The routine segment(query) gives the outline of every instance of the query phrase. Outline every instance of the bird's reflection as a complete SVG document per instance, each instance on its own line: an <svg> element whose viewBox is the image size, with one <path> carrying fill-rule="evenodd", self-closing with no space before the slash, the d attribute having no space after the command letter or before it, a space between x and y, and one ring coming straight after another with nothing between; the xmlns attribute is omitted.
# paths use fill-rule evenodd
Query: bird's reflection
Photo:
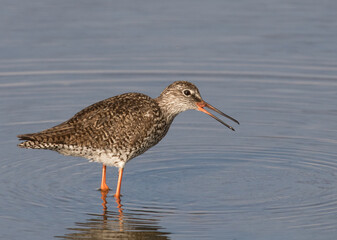
<svg viewBox="0 0 337 240"><path fill-rule="evenodd" d="M108 191L101 191L101 195L103 210L103 214L89 214L91 217L84 222L75 222L76 227L68 228L71 232L62 236L57 236L57 238L72 239L146 239L168 239L169 232L165 232L162 227L158 225L159 219L155 217L155 212L152 211L150 215L148 211L143 212L139 210L129 210L124 214L123 206L120 198L110 198L114 199L115 203L109 205L112 210L108 210L108 203L107 197L109 201Z"/></svg>

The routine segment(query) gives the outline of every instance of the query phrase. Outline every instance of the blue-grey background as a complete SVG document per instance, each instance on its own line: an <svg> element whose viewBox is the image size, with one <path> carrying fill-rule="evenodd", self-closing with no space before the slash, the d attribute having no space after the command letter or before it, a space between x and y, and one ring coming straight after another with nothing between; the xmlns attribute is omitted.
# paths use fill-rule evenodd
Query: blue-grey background
<svg viewBox="0 0 337 240"><path fill-rule="evenodd" d="M1 0L0 19L0 239L114 239L118 238L133 239L337 239L337 227L337 106L337 2L332 0L301 0L153 1L101 1ZM67 119L86 106L103 99L126 92L137 91L156 97L167 85L176 80L187 80L196 84L205 100L239 120L240 124L233 133L203 113L190 111L177 116L166 138L155 147L127 164L122 189L122 209L118 208L111 191L107 198L107 211L103 211L101 195L97 189L100 183L101 165L78 158L63 156L50 151L17 149L17 134L39 131L53 126ZM108 168L108 185L114 189L117 179L117 169Z"/></svg>

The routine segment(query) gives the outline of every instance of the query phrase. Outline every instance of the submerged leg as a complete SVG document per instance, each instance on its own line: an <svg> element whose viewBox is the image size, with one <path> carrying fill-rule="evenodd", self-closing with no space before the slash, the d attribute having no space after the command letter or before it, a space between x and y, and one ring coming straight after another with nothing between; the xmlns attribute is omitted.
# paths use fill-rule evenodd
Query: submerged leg
<svg viewBox="0 0 337 240"><path fill-rule="evenodd" d="M122 182L123 172L124 168L120 168L119 170L119 174L117 186L115 197L118 198L120 198L121 182Z"/></svg>
<svg viewBox="0 0 337 240"><path fill-rule="evenodd" d="M108 191L109 189L108 185L106 183L106 165L103 164L102 171L102 177L101 186L100 190L103 191Z"/></svg>

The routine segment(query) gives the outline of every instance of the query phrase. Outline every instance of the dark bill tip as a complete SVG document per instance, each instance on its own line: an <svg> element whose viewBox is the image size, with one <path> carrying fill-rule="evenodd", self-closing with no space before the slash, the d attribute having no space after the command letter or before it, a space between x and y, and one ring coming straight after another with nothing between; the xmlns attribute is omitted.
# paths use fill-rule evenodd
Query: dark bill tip
<svg viewBox="0 0 337 240"><path fill-rule="evenodd" d="M211 105L203 101L199 102L196 102L196 104L198 108L198 110L207 114L225 126L233 131L235 131L235 129L231 126L227 124L217 117L215 116L211 113L204 109L204 107L207 107L213 110L223 116L226 117L231 120L239 124L239 122L235 119L226 114L225 114Z"/></svg>

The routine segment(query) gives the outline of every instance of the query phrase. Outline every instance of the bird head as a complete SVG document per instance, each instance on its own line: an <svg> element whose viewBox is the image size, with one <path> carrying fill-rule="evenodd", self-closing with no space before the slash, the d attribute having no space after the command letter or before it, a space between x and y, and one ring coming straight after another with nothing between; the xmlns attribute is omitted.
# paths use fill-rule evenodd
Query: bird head
<svg viewBox="0 0 337 240"><path fill-rule="evenodd" d="M181 112L191 109L200 111L210 116L230 129L234 131L234 128L227 124L204 108L208 108L229 119L233 121L238 124L240 123L237 120L222 112L205 101L203 100L197 87L193 84L189 82L185 81L176 81L167 87L161 94L157 99L163 109L164 107L168 113L174 116Z"/></svg>

